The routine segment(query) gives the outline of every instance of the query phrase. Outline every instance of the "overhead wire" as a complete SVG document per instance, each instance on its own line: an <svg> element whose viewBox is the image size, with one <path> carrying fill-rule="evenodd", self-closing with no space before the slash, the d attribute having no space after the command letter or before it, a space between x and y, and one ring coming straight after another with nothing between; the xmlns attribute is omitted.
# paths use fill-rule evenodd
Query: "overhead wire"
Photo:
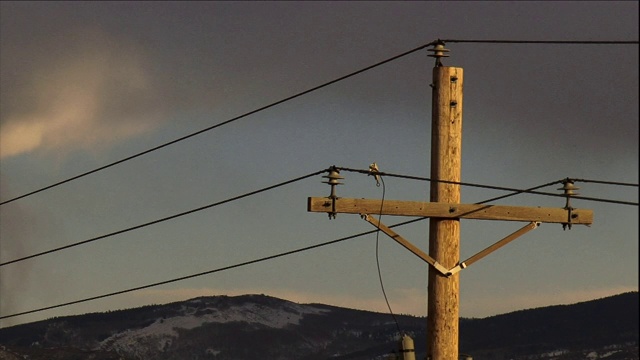
<svg viewBox="0 0 640 360"><path fill-rule="evenodd" d="M207 209L257 194L299 181L322 173L328 171L326 169L318 171L289 180L240 195L193 209L175 214L134 226L106 234L52 249L12 260L0 263L0 266L3 266L45 255L89 243L109 237L121 234L149 226L177 218L183 216Z"/></svg>
<svg viewBox="0 0 640 360"><path fill-rule="evenodd" d="M520 194L525 193L530 193L535 190L553 185L562 183L564 181L562 180L557 180L548 183L536 186L526 189L515 191L512 192L512 193L492 198L480 202L474 203L476 204L483 204L491 202L509 197Z"/></svg>
<svg viewBox="0 0 640 360"><path fill-rule="evenodd" d="M577 45L623 45L638 44L639 40L625 41L601 41L597 40L589 41L563 40L514 40L486 39L482 40L464 39L439 39L438 41L446 43L482 43L505 44L561 44L568 45L572 44Z"/></svg>
<svg viewBox="0 0 640 360"><path fill-rule="evenodd" d="M55 183L10 199L0 202L0 206L12 202L41 192L86 176L139 157L182 141L188 139L249 116L310 93L377 67L411 54L434 44L430 42L373 64L361 69L311 88L250 111L222 122L162 144L119 160L61 181Z"/></svg>
<svg viewBox="0 0 640 360"><path fill-rule="evenodd" d="M326 246L359 237L375 233L376 229L322 243L305 247L243 262L202 272L158 282L108 293L72 301L21 312L7 315L0 315L0 320L20 316L67 306L91 301L114 296L127 293L176 282L206 275L224 271L265 261ZM418 218L388 226L391 228L405 225L427 219L425 218Z"/></svg>
<svg viewBox="0 0 640 360"><path fill-rule="evenodd" d="M92 170L25 194L0 202L0 206L69 182L152 152L248 116L340 81L389 62L423 49L428 46L432 45L437 42L431 42L421 46L333 80L233 118L163 144ZM288 255L339 242L372 233L377 230L366 232L307 247L212 270L155 283L110 293L65 303L9 315L0 316L3 319L42 311L117 295L192 278L239 267ZM305 176L236 197L136 226L94 238L0 264L0 266L9 264L47 254L137 229L215 206L278 187L319 174L327 170L323 170ZM491 199L478 203L479 204L500 199L522 193L526 193L551 196L565 197L561 194L541 193L532 190L556 183L551 183L524 190L510 188L451 181L435 180L427 178L385 173L379 172L380 176L400 177L426 181L433 181L500 190L513 191L514 193ZM569 44L638 44L638 41L527 41L505 40L470 40L446 39L441 42L474 43ZM637 206L638 203L578 196L572 198L579 199ZM639 186L636 184L608 182L592 180L574 179L578 181L627 186ZM391 227L399 226L426 219L424 217L390 226ZM360 172L359 170L344 168L340 170Z"/></svg>
<svg viewBox="0 0 640 360"><path fill-rule="evenodd" d="M78 246L145 227L149 226L220 205L282 186L298 181L329 171L328 169L324 169L300 177L234 197L221 201L176 214L127 228L73 243L41 252L7 261L0 263L0 267ZM540 188L560 183L564 180L559 180L527 189L519 189L464 182L460 182L441 180L436 180L424 177L389 173L383 172L377 172L381 177L385 176L432 182L438 182L498 190L511 191L511 194L496 197L476 204L481 204L524 193L566 198L566 195L560 194L549 193L534 191ZM637 202L633 202L605 199L587 197L576 195L571 198L577 199L612 203L617 204L638 206ZM365 174L369 174L371 170L366 170L341 167L335 167L339 170ZM617 183L608 181L613 185L625 185L634 186L633 184L623 183ZM588 180L588 182L598 182L602 183L602 181L592 180ZM574 181L582 181L579 178Z"/></svg>
<svg viewBox="0 0 640 360"><path fill-rule="evenodd" d="M453 39L438 39L422 45L348 74L298 93L253 110L247 112L217 124L205 128L132 155L71 177L66 179L6 200L1 202L0 205L4 205L78 179L139 157L198 135L204 133L262 111L307 94L333 84L369 70L434 45L440 42L448 43L483 43L506 44L556 44L609 45L621 45L638 44L638 41L581 41L569 40L565 41L547 40L503 40Z"/></svg>
<svg viewBox="0 0 640 360"><path fill-rule="evenodd" d="M363 236L376 233L380 229L375 229L322 243L272 255L228 266L189 275L149 284L81 299L72 301L30 310L6 315L0 315L0 320L39 312L100 299L114 296L145 289L189 279L232 269L257 263L289 255L302 252L352 239ZM392 228L406 225L427 219L429 217L418 217L418 218L388 226ZM500 198L512 196L526 192L523 190L516 190L512 194L508 194ZM544 184L531 188L532 189L550 185L548 184ZM489 199L476 204L486 203L494 199ZM381 180L384 173L380 172Z"/></svg>
<svg viewBox="0 0 640 360"><path fill-rule="evenodd" d="M624 186L635 187L639 187L640 185L640 184L634 183L619 182L607 181L598 180L578 179L568 179L575 182L592 183L609 185Z"/></svg>
<svg viewBox="0 0 640 360"><path fill-rule="evenodd" d="M408 175L380 172L380 176L394 177L414 180L423 181L444 183L465 186L483 188L496 190L511 191L515 192L565 198L567 195L562 194L542 192L530 190L525 190L513 188L472 183L434 179L424 177ZM611 203L623 205L629 205L636 206L640 205L638 202L635 202L598 198L576 195L571 198L590 201ZM338 170L358 173L367 174L370 170L357 169L342 167L337 167Z"/></svg>

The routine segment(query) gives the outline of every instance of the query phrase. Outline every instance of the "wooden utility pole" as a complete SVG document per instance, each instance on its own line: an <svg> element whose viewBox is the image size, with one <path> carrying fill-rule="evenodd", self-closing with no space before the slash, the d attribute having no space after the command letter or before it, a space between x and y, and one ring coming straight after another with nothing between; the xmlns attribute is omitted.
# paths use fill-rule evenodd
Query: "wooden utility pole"
<svg viewBox="0 0 640 360"><path fill-rule="evenodd" d="M463 106L463 68L437 66L433 70L433 79L431 143L431 177L430 202L460 204L460 185L442 182L437 180L461 182L462 104ZM458 360L459 306L459 273L447 277L430 266L428 276L428 308L427 343L427 359L448 360ZM460 246L460 219L431 218L429 228L429 253L432 258L437 259L447 270L453 267L459 262Z"/></svg>
<svg viewBox="0 0 640 360"><path fill-rule="evenodd" d="M565 179L563 189L567 204L562 208L551 208L473 204L460 204L461 158L463 86L463 68L441 66L440 58L446 57L443 43L436 43L431 56L436 58L436 65L433 70L431 157L431 173L430 202L342 198L336 195L336 187L341 179L338 168L333 167L328 175L324 176L331 187L331 194L327 197L308 197L308 211L329 213L329 218L335 217L337 213L348 213L357 214L421 259L429 265L428 284L427 360L459 360L459 272L522 235L536 228L541 223L559 223L568 228L575 224L591 225L593 221L593 211L577 209L570 206L569 200L577 189L570 179ZM462 218L484 220L524 221L528 224L467 259L460 262L460 222ZM374 218L371 214L382 215L415 216L429 217L429 255ZM370 166L369 175L382 175L375 163Z"/></svg>

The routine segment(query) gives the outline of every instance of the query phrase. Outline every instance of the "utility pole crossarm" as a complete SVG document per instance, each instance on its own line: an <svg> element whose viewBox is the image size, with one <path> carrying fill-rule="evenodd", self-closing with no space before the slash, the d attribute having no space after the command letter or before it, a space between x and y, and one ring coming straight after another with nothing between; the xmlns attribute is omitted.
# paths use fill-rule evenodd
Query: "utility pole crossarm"
<svg viewBox="0 0 640 360"><path fill-rule="evenodd" d="M591 225L593 221L593 211L585 209L571 209L570 215L567 209L561 208L553 208L510 206L478 204L456 204L446 203L385 200L345 198L332 199L325 197L309 197L307 211L312 212L363 214L361 213L403 216L414 216L449 219L470 219L516 221L551 223Z"/></svg>

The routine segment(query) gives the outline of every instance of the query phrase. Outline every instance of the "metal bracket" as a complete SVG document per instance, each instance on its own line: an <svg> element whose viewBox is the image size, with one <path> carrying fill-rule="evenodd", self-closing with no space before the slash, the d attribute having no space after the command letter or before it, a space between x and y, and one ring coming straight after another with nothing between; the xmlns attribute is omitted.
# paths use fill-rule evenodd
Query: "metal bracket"
<svg viewBox="0 0 640 360"><path fill-rule="evenodd" d="M360 214L363 219L370 223L383 232L395 241L433 267L443 275L448 276L450 271L427 254L396 233L388 227L383 224L373 217L367 214Z"/></svg>
<svg viewBox="0 0 640 360"><path fill-rule="evenodd" d="M532 230L537 228L540 224L539 222L532 222L488 247L464 261L459 263L459 264L448 271L448 276L455 274L465 268L481 259L505 245L528 232Z"/></svg>
<svg viewBox="0 0 640 360"><path fill-rule="evenodd" d="M379 174L379 169L376 163L374 161L369 167L369 175L373 175L376 181L376 186L379 187L381 178Z"/></svg>

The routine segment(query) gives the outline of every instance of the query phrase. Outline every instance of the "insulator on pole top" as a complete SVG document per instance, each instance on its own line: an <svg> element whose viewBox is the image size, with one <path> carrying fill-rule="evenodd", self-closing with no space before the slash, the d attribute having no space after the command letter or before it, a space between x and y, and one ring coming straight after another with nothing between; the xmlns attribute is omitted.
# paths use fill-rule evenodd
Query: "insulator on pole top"
<svg viewBox="0 0 640 360"><path fill-rule="evenodd" d="M439 41L435 43L433 48L427 50L433 52L433 53L427 56L432 57L436 58L436 67L442 66L441 59L443 57L450 57L446 53L450 51L444 47L445 43L441 41Z"/></svg>

